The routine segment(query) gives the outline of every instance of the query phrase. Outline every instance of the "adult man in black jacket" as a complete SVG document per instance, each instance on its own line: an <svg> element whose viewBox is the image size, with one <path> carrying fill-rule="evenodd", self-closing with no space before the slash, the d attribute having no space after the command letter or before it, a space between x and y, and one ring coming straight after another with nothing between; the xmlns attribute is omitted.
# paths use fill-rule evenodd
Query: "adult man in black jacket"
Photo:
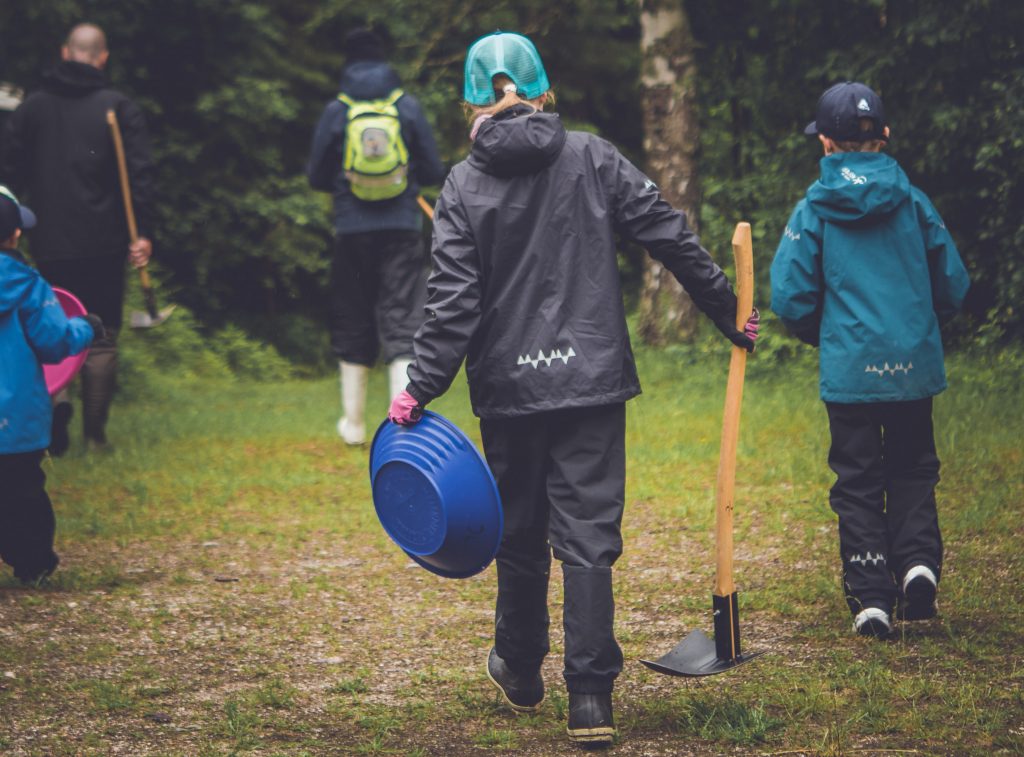
<svg viewBox="0 0 1024 757"><path fill-rule="evenodd" d="M152 249L150 238L153 210L153 170L143 114L129 98L110 87L103 72L108 56L105 34L97 25L80 24L71 31L62 50L62 61L46 75L42 90L29 95L9 120L0 169L0 179L30 199L40 222L30 236L30 251L43 276L52 284L70 290L82 300L89 311L99 314L106 326L106 338L94 342L82 371L83 431L88 446L101 448L107 444L105 428L116 382L117 362L116 335L122 323L126 255L136 267L147 265ZM122 132L140 238L131 245L120 190L115 152L105 113L112 109L116 113ZM71 407L69 394L61 393L55 407L52 452L59 454L66 450Z"/></svg>

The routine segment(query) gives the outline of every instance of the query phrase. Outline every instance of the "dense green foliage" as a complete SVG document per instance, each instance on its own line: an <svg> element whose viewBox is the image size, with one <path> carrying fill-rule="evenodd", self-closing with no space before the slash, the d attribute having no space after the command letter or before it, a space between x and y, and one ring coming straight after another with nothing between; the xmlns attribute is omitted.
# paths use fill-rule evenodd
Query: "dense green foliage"
<svg viewBox="0 0 1024 757"><path fill-rule="evenodd" d="M314 358L323 341L309 339L308 317L320 318L324 302L329 199L308 189L303 170L312 131L324 103L334 95L341 64L340 39L355 23L386 25L393 39L392 61L436 127L444 158L455 163L467 151L466 128L459 106L463 52L476 36L497 28L522 30L537 39L558 95L560 113L572 127L599 131L639 161L642 139L638 106L639 38L638 4L629 0L493 3L465 0L413 3L396 0L193 0L39 0L0 6L0 26L6 33L0 56L0 79L33 89L73 23L88 19L106 28L112 53L109 72L114 83L139 100L148 114L159 168L158 260L175 299L190 306L202 322L219 326L230 320L287 346L289 353ZM799 134L821 90L836 80L855 77L876 86L886 100L894 135L891 148L916 183L932 196L966 255L975 281L970 328L998 336L1023 320L1014 304L1024 293L1024 230L1014 209L1024 206L1024 59L1021 54L1024 5L1006 0L859 0L839 5L800 0L685 2L699 43L702 131L703 226L709 247L724 252L735 220L753 220L760 271L765 271L787 213L815 172L817 147ZM637 266L626 266L626 275L635 279Z"/></svg>
<svg viewBox="0 0 1024 757"><path fill-rule="evenodd" d="M765 272L789 211L817 173L818 144L801 135L803 127L812 119L818 94L834 82L852 79L866 82L882 95L892 130L890 152L935 203L961 249L973 278L967 307L973 318L960 321L960 329L995 340L1024 324L1018 303L1024 294L1024 229L1019 216L1024 200L1024 4L1010 0L858 0L846 3L819 3L808 0L686 2L697 37L703 44L700 56L705 237L724 244L736 220L753 220L760 269Z"/></svg>

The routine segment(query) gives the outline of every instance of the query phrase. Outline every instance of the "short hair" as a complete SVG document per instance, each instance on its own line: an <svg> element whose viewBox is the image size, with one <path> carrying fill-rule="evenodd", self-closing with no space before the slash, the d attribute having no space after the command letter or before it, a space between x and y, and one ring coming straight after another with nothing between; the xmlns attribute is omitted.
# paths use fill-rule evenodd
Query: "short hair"
<svg viewBox="0 0 1024 757"><path fill-rule="evenodd" d="M74 26L69 33L65 43L71 59L80 62L95 63L107 50L106 37L101 28L93 24L85 23Z"/></svg>
<svg viewBox="0 0 1024 757"><path fill-rule="evenodd" d="M842 141L832 140L840 152L872 152L880 150L885 144L887 140L872 138L867 140L844 140ZM875 121L871 118L863 117L858 120L858 128L861 133L870 133L874 131L876 127Z"/></svg>

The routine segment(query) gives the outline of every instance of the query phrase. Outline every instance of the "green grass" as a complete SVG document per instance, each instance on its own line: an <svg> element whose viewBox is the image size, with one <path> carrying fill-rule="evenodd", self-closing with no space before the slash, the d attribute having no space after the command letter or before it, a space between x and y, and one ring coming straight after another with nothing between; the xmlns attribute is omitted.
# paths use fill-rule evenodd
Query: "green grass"
<svg viewBox="0 0 1024 757"><path fill-rule="evenodd" d="M466 581L444 581L417 568L382 534L370 501L365 450L343 447L334 434L338 390L333 380L239 382L200 376L142 386L137 372L112 417L113 454L89 458L76 444L67 456L45 463L56 511L61 569L40 589L21 588L4 567L0 578L0 752L18 754L526 754L574 754L564 735L566 700L559 672L561 582L552 581L552 655L543 668L549 696L538 715L514 717L503 709L481 671L493 630L494 568ZM950 389L935 402L936 437L943 465L938 497L947 554L937 620L902 626L894 642L875 643L852 636L840 588L835 519L828 506L827 423L811 362L750 361L735 496L736 571L745 645L767 654L733 672L704 680L669 679L647 670L637 660L664 652L694 627L710 632L714 486L727 359L725 349L698 348L637 354L645 393L629 405L625 552L616 569L617 630L628 663L616 690L617 754L873 754L1024 754L1024 530L1020 516L1024 490L1022 357L1019 351L949 359ZM479 440L462 378L434 407ZM381 417L386 406L386 376L373 373L369 406Z"/></svg>

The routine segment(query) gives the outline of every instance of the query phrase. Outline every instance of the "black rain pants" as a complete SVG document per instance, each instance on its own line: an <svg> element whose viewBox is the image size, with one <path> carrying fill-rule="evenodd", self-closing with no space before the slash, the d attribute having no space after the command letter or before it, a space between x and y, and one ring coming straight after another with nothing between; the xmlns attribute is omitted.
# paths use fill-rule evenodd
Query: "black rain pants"
<svg viewBox="0 0 1024 757"><path fill-rule="evenodd" d="M413 356L412 339L423 320L426 291L426 270L422 237L418 231L378 231L335 236L333 244L330 278L329 330L332 352L338 360L372 367L380 353L386 363Z"/></svg>
<svg viewBox="0 0 1024 757"><path fill-rule="evenodd" d="M51 573L60 561L53 549L56 522L51 502L45 490L45 475L41 467L44 451L0 455L0 558L13 567L16 577L28 583Z"/></svg>
<svg viewBox="0 0 1024 757"><path fill-rule="evenodd" d="M924 565L940 576L943 552L934 491L939 479L939 461L935 448L932 419L932 398L912 401L851 404L826 402L832 440L828 463L838 478L830 493L830 505L838 516L844 587L849 607L854 614L866 607L876 607L892 613L903 575L913 566Z"/></svg>
<svg viewBox="0 0 1024 757"><path fill-rule="evenodd" d="M622 550L621 525L625 492L625 405L615 405L558 410L513 418L480 420L486 458L497 482L504 510L504 532L497 558L498 593L495 616L495 647L498 655L514 670L528 675L537 670L549 650L547 595L552 553L562 564L564 588L564 676L569 692L602 693L611 691L624 661L613 631L612 567Z"/></svg>

